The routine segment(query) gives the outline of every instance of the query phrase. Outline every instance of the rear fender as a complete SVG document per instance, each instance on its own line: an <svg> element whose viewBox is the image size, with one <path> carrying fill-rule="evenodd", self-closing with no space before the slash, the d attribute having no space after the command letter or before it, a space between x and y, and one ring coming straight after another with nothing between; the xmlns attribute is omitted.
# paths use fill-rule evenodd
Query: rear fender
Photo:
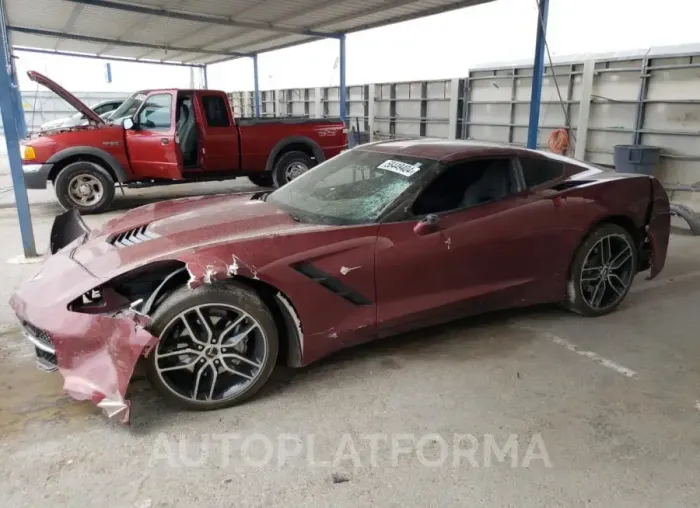
<svg viewBox="0 0 700 508"><path fill-rule="evenodd" d="M649 279L656 277L663 269L665 265L667 255L670 233L670 226L671 216L669 199L660 182L655 178L650 178L650 198L648 219L646 227L647 237L650 243L652 256Z"/></svg>
<svg viewBox="0 0 700 508"><path fill-rule="evenodd" d="M319 164L325 160L325 156L321 147L316 141L304 136L291 136L281 140L275 145L270 153L266 164L265 171L272 171L275 162L279 155L285 151L289 146L301 144L306 146L312 152L317 164Z"/></svg>

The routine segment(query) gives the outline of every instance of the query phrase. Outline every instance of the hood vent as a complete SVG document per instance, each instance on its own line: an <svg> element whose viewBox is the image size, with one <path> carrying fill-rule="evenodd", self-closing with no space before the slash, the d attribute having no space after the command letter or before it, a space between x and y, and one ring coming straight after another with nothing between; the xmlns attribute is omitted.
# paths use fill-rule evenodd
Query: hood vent
<svg viewBox="0 0 700 508"><path fill-rule="evenodd" d="M149 224L148 224L129 230L128 230L113 236L107 242L118 248L126 247L140 244L159 237L159 235L148 230Z"/></svg>

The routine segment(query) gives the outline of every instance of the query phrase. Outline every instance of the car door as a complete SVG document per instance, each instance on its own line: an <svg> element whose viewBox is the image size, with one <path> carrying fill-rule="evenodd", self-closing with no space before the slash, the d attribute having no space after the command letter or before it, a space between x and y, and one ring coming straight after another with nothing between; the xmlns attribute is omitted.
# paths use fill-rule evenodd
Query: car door
<svg viewBox="0 0 700 508"><path fill-rule="evenodd" d="M539 234L548 242L544 245L532 245L532 252L536 255L535 259L543 259L546 255L547 265L539 264L537 268L541 277L549 276L550 284L555 287L558 294L564 292L573 256L586 230L580 227L580 221L569 220L576 217L575 205L565 193L566 185L561 186L569 175L578 171L556 155L533 152L519 153L518 162L524 190L523 195L530 202L547 199L555 204L556 213L548 216L539 217L536 223L539 227L549 229ZM553 229L554 233L546 234Z"/></svg>
<svg viewBox="0 0 700 508"><path fill-rule="evenodd" d="M195 110L195 116L199 130L202 134L201 139L201 170L208 172L234 171L239 169L239 146L238 133L235 127L231 109L222 93L212 93L202 92L197 94Z"/></svg>
<svg viewBox="0 0 700 508"><path fill-rule="evenodd" d="M556 236L557 205L550 198L524 190L518 162L513 156L462 161L446 167L416 199L408 216L403 220L380 224L376 261L378 329L382 336L459 317L495 309L545 301L552 297L552 288L548 287L545 267L552 256L540 245ZM482 181L486 174L493 174L494 190L488 191L489 184ZM478 194L479 186L486 189L484 200Z"/></svg>
<svg viewBox="0 0 700 508"><path fill-rule="evenodd" d="M125 132L128 153L132 170L139 179L149 178L182 179L182 155L176 144L176 126L174 106L175 100L175 92L150 92L134 116L134 126Z"/></svg>

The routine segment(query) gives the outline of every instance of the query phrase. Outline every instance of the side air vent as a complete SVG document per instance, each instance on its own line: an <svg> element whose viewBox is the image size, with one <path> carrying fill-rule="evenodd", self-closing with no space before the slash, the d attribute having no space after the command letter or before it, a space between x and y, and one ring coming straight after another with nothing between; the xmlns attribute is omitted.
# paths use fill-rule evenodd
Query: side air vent
<svg viewBox="0 0 700 508"><path fill-rule="evenodd" d="M356 305L371 305L372 302L365 296L357 292L338 279L323 271L310 263L303 262L292 266L294 269L338 296Z"/></svg>
<svg viewBox="0 0 700 508"><path fill-rule="evenodd" d="M159 235L148 230L148 224L129 230L125 231L111 237L108 241L111 245L120 248L141 244L142 243L159 237Z"/></svg>

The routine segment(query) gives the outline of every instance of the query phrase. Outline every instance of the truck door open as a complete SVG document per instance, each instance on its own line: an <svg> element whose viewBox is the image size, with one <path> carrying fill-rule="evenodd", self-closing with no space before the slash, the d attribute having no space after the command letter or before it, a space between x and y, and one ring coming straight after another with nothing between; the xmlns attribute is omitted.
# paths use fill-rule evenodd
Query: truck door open
<svg viewBox="0 0 700 508"><path fill-rule="evenodd" d="M201 153L201 170L208 172L223 172L239 170L239 145L238 134L231 111L225 95L220 92L198 92L196 96L195 111L198 129L202 134L200 139Z"/></svg>
<svg viewBox="0 0 700 508"><path fill-rule="evenodd" d="M134 126L125 133L127 151L134 174L138 175L139 179L149 178L160 179L182 179L182 155L176 142L176 117L175 112L176 92L152 92L147 96L134 117Z"/></svg>

